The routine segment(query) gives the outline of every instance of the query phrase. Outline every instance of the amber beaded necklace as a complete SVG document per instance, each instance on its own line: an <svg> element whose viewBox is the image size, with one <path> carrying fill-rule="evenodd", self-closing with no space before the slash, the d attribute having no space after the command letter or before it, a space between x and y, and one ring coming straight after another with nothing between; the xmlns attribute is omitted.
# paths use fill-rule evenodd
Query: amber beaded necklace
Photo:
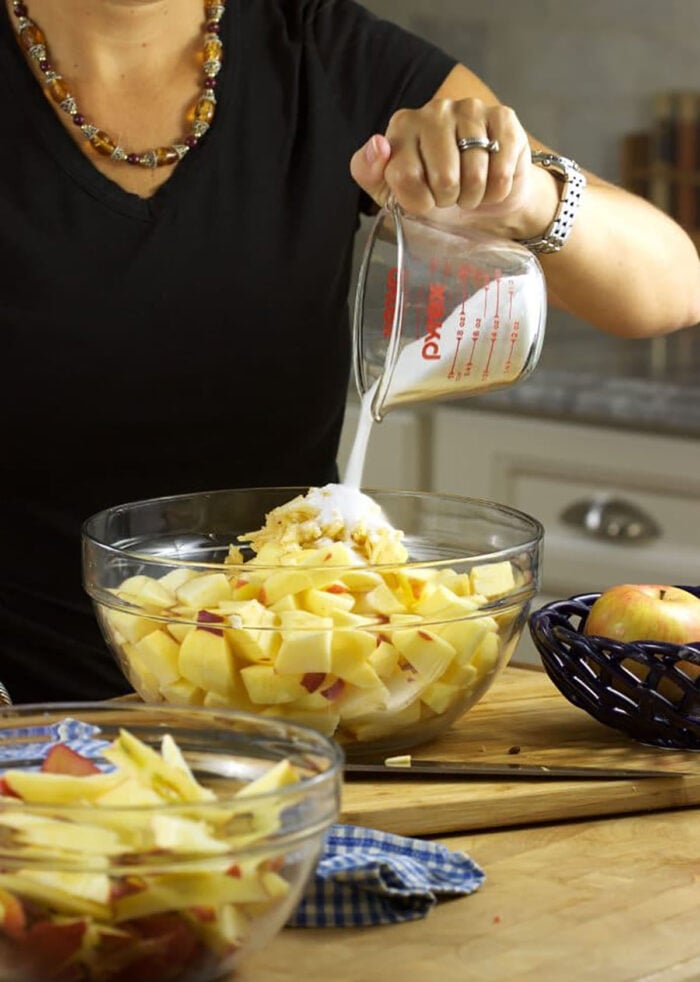
<svg viewBox="0 0 700 982"><path fill-rule="evenodd" d="M65 80L53 67L45 37L39 26L29 18L27 5L21 0L13 0L13 11L17 21L17 31L21 45L38 67L50 97L72 120L80 129L96 152L115 161L150 168L175 164L196 146L211 126L216 108L215 88L223 57L223 44L219 36L221 19L225 9L224 0L205 0L205 22L203 28L202 66L204 75L201 93L187 116L190 121L189 130L180 142L140 152L130 152L116 143L108 134L91 124L79 110L76 101Z"/></svg>

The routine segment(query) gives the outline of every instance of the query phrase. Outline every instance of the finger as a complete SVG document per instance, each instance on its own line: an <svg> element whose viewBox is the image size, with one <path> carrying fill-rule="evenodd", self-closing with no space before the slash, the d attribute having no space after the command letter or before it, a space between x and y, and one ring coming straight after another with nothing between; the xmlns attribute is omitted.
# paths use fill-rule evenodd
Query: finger
<svg viewBox="0 0 700 982"><path fill-rule="evenodd" d="M462 153L462 191L458 203L463 208L475 208L481 205L490 205L502 203L509 197L513 190L514 177L527 144L527 137L515 114L508 106L490 107L485 121L486 133L472 134L459 134L487 136L490 140L498 140L499 148L495 153L480 149L471 149Z"/></svg>
<svg viewBox="0 0 700 982"><path fill-rule="evenodd" d="M418 151L423 164L424 179L436 207L443 208L454 206L458 201L461 191L461 166L460 153L457 147L456 122L454 111L454 103L450 100L442 100L430 104L429 111L425 113L418 139Z"/></svg>
<svg viewBox="0 0 700 982"><path fill-rule="evenodd" d="M389 193L385 178L386 165L391 156L392 150L388 140L383 135L374 135L352 156L350 164L350 171L353 178L360 187L381 207L386 203Z"/></svg>
<svg viewBox="0 0 700 982"><path fill-rule="evenodd" d="M386 135L391 147L391 156L385 170L385 180L390 191L403 209L414 214L423 214L433 209L436 203L426 178L424 162L421 154L420 135L423 122L422 114L408 110L399 110L391 119Z"/></svg>

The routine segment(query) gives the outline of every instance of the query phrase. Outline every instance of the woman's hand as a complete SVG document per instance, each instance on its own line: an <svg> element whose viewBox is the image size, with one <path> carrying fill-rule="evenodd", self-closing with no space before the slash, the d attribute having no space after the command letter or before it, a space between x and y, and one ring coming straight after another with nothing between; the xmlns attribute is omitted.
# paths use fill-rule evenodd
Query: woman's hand
<svg viewBox="0 0 700 982"><path fill-rule="evenodd" d="M385 135L375 135L352 156L350 168L355 181L382 207L391 193L407 212L432 217L437 223L476 226L503 238L528 239L541 236L550 226L557 211L562 185L550 172L531 163L531 149L549 149L528 136L514 111L500 104L492 91L464 65L456 65L428 104L417 110L402 110L393 115ZM570 236L561 252L541 257L547 281L549 302L615 335L631 337L655 336L698 323L700 316L700 268L697 252L688 235L669 217L644 200L584 171L588 183ZM456 142L470 136L499 141L497 153L474 147L460 152Z"/></svg>
<svg viewBox="0 0 700 982"><path fill-rule="evenodd" d="M436 209L459 209L461 214L453 212L438 217L442 221L465 220L515 238L539 234L550 222L557 206L558 191L553 177L532 167L528 137L513 109L472 97L457 100L442 98L434 99L418 110L401 110L393 116L385 135L374 135L351 159L351 173L358 184L382 207L391 193L407 212L426 216ZM459 151L458 140L473 137L497 141L498 149L494 152L477 146Z"/></svg>

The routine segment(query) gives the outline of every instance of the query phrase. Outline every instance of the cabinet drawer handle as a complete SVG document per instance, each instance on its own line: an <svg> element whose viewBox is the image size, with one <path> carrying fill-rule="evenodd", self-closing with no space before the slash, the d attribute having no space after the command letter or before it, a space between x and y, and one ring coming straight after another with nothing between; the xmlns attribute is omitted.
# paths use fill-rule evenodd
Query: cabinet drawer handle
<svg viewBox="0 0 700 982"><path fill-rule="evenodd" d="M659 525L648 515L635 505L622 499L584 499L571 504L561 513L561 520L565 523L587 533L593 537L607 541L631 544L648 541L658 537L662 533Z"/></svg>

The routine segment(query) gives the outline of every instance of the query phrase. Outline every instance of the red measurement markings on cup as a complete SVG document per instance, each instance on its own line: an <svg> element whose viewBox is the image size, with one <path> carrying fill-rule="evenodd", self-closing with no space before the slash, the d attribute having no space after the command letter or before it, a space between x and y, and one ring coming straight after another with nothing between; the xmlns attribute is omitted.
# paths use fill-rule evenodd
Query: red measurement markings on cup
<svg viewBox="0 0 700 982"><path fill-rule="evenodd" d="M464 376L471 376L474 365L476 350L481 338L481 331L487 311L489 276L484 271L477 269L472 263L465 266L469 280L473 282L477 291L481 288L485 290L483 317L475 316L471 336L471 346L464 369Z"/></svg>
<svg viewBox="0 0 700 982"><path fill-rule="evenodd" d="M461 298L457 329L455 335L456 344L455 342L454 356L448 374L448 379L460 380L462 377L462 372L457 369L459 358L459 354L465 332L466 322L466 307L469 297L469 267L465 264L460 264L457 270L456 278L459 294Z"/></svg>
<svg viewBox="0 0 700 982"><path fill-rule="evenodd" d="M518 339L520 326L519 320L513 320L513 307L515 291L515 284L512 279L508 281L507 289L508 297L508 321L511 325L510 344L504 367L504 371L509 371L511 367L513 356Z"/></svg>
<svg viewBox="0 0 700 982"><path fill-rule="evenodd" d="M501 291L501 271L497 269L493 278L496 287L495 298L495 308L491 326L491 330L489 339L490 343L487 359L482 372L482 380L488 380L489 377L495 348L498 341L501 318L500 313ZM488 286L485 288L488 293Z"/></svg>

